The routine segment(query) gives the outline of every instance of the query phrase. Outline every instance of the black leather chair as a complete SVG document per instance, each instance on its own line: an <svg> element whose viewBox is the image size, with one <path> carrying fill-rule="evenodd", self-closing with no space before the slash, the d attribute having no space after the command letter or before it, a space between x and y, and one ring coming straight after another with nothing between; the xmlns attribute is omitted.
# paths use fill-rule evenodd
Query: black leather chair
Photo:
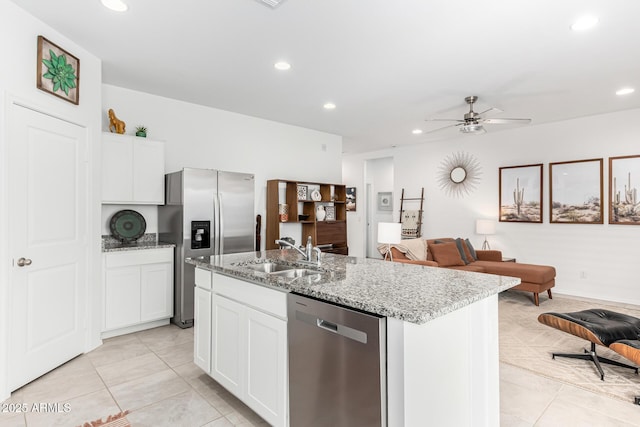
<svg viewBox="0 0 640 427"><path fill-rule="evenodd" d="M591 349L577 354L553 353L551 357L563 357L590 360L594 363L603 381L604 373L601 366L602 363L633 369L637 374L639 368L600 356L596 352L596 344L607 347L616 342L623 340L640 340L640 319L632 316L603 309L591 309L582 311L567 313L543 313L538 318L538 322L584 339L591 342Z"/></svg>
<svg viewBox="0 0 640 427"><path fill-rule="evenodd" d="M635 364L640 365L640 339L636 340L621 340L613 343L608 347L612 350L635 363ZM640 405L640 396L636 396L634 402L635 404Z"/></svg>

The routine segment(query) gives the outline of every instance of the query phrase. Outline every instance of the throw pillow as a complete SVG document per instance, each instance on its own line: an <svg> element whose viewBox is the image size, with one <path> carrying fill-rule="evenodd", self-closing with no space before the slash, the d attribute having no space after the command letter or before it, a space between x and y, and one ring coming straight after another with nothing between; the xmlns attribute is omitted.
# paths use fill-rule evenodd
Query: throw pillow
<svg viewBox="0 0 640 427"><path fill-rule="evenodd" d="M455 241L458 250L460 254L461 259L462 259L465 265L469 264L471 261L467 258L467 254L465 250L466 248L466 242L465 242L460 238L456 238Z"/></svg>
<svg viewBox="0 0 640 427"><path fill-rule="evenodd" d="M436 244L428 246L431 252L435 261L442 267L453 266L464 266L465 264L461 257L455 242L448 242L444 243Z"/></svg>
<svg viewBox="0 0 640 427"><path fill-rule="evenodd" d="M465 242L471 255L471 257L475 260L473 261L478 260L478 257L476 252L469 239L465 239Z"/></svg>

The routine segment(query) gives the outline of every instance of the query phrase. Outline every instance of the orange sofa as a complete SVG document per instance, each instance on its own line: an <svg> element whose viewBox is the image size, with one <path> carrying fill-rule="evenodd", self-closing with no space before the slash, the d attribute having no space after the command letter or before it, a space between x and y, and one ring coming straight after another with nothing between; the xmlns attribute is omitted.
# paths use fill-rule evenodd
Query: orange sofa
<svg viewBox="0 0 640 427"><path fill-rule="evenodd" d="M427 239L427 259L423 261L410 259L400 250L396 247L390 247L393 261L429 266L440 267L508 276L521 278L521 284L510 289L532 292L535 305L539 307L539 294L546 291L549 298L552 298L551 288L555 286L556 269L551 266L527 264L512 262L503 262L501 250L475 250L476 258L472 258L472 254L467 245L462 245L467 262L461 257L459 246L454 238L441 238L437 239Z"/></svg>

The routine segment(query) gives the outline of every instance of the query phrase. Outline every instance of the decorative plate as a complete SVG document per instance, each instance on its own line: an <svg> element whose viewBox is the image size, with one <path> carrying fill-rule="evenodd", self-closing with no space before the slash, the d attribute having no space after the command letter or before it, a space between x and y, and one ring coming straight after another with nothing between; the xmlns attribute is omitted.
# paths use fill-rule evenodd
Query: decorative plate
<svg viewBox="0 0 640 427"><path fill-rule="evenodd" d="M142 236L146 229L146 222L143 216L135 210L122 210L117 212L111 217L110 224L110 230L113 237L124 242L131 242L136 240Z"/></svg>
<svg viewBox="0 0 640 427"><path fill-rule="evenodd" d="M318 190L314 190L311 194L311 197L313 201L320 201L321 199L321 195L319 191Z"/></svg>

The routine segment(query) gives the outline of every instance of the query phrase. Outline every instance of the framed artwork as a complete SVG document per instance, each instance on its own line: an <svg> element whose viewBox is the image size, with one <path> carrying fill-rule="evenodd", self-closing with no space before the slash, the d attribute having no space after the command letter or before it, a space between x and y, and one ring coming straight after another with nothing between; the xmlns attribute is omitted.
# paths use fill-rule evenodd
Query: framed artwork
<svg viewBox="0 0 640 427"><path fill-rule="evenodd" d="M638 199L638 187L640 184L640 155L633 155L631 156L613 157L609 159L609 224L636 225L640 225L640 199Z"/></svg>
<svg viewBox="0 0 640 427"><path fill-rule="evenodd" d="M559 223L603 224L603 210L602 206L603 198L602 171L603 159L594 159L553 163L549 163L550 183L550 223Z"/></svg>
<svg viewBox="0 0 640 427"><path fill-rule="evenodd" d="M377 195L377 207L378 211L392 211L393 208L392 203L392 192L378 192Z"/></svg>
<svg viewBox="0 0 640 427"><path fill-rule="evenodd" d="M308 186L304 185L298 185L297 188L297 199L301 201L309 200L308 199Z"/></svg>
<svg viewBox="0 0 640 427"><path fill-rule="evenodd" d="M542 184L543 164L533 164L531 165L515 166L503 167L499 168L499 204L500 210L499 221L504 222L523 222L542 223Z"/></svg>
<svg viewBox="0 0 640 427"><path fill-rule="evenodd" d="M346 187L346 211L356 211L357 204L356 193L356 187Z"/></svg>
<svg viewBox="0 0 640 427"><path fill-rule="evenodd" d="M37 43L37 75L36 83L38 88L44 91L77 105L79 104L79 75L80 62L78 58L51 42L42 36L38 36Z"/></svg>
<svg viewBox="0 0 640 427"><path fill-rule="evenodd" d="M336 219L336 210L335 206L327 205L329 206L325 206L326 216L326 221L335 221Z"/></svg>

